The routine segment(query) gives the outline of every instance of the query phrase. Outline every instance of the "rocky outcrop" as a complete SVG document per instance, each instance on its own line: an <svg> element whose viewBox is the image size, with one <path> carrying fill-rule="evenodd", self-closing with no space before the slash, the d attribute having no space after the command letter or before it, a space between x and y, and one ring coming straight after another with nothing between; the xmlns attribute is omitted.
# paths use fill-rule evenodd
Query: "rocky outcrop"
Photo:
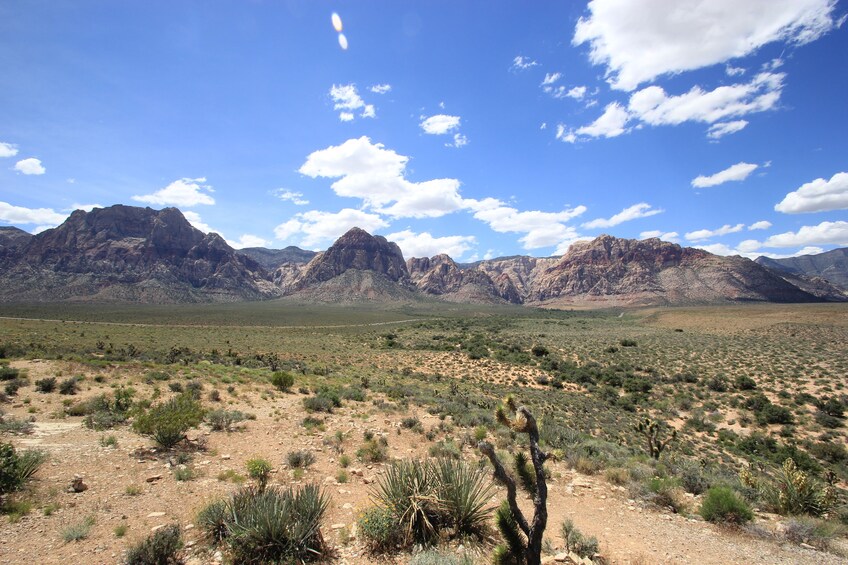
<svg viewBox="0 0 848 565"><path fill-rule="evenodd" d="M292 290L297 291L336 278L349 270L372 271L399 285L412 288L409 274L400 249L394 242L388 242L383 236L373 236L359 228L353 228L342 236L326 251L317 255L308 263L303 271L292 284Z"/></svg>
<svg viewBox="0 0 848 565"><path fill-rule="evenodd" d="M289 246L283 249L269 249L261 247L245 248L236 251L241 254L246 255L258 263L269 272L272 272L286 264L304 265L314 258L317 252L301 249L295 246Z"/></svg>
<svg viewBox="0 0 848 565"><path fill-rule="evenodd" d="M33 236L11 258L7 256L0 282L4 288L2 299L47 301L74 299L134 301L146 302L225 301L266 298L279 294L266 271L249 257L239 255L216 233L205 234L191 226L179 210L170 207L162 210L117 205L88 212L77 210L60 226Z"/></svg>
<svg viewBox="0 0 848 565"><path fill-rule="evenodd" d="M497 283L486 273L476 268L461 269L449 256L443 254L428 258L411 258L406 262L412 280L419 290L431 295L439 296L447 300L462 302L499 302L504 301L519 304L523 300L508 276L499 276Z"/></svg>
<svg viewBox="0 0 848 565"><path fill-rule="evenodd" d="M33 236L29 233L16 227L8 226L0 226L0 252L4 249L16 249L21 247L27 243Z"/></svg>
<svg viewBox="0 0 848 565"><path fill-rule="evenodd" d="M757 263L774 271L824 279L843 290L848 290L848 248L839 248L824 253L781 259L773 259L762 256L756 259Z"/></svg>
<svg viewBox="0 0 848 565"><path fill-rule="evenodd" d="M750 260L740 257L720 257L698 249L686 248L657 239L629 240L603 235L590 242L578 242L553 266L538 274L529 301L553 305L575 303L630 305L709 303L735 301L808 302L819 300Z"/></svg>

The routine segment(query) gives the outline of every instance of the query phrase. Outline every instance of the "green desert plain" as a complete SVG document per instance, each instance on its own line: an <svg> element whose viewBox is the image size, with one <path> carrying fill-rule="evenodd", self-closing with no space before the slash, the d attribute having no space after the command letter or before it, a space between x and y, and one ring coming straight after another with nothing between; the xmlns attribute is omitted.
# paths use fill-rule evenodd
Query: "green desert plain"
<svg viewBox="0 0 848 565"><path fill-rule="evenodd" d="M529 493L534 487L532 473L527 473L527 437L499 422L496 408L509 395L535 415L543 448L551 454L546 466L549 518L542 551L550 561L566 554L613 563L841 562L847 510L843 498L848 472L844 415L848 345L848 304L729 306L567 311L425 302L402 306L306 306L280 300L232 304L160 306L85 304L0 305L0 352L3 358L2 440L15 445L19 459L33 451L41 463L4 501L0 562L117 562L145 542L160 533L179 536L179 557L193 563L238 559L239 547L215 536L208 506L266 482L280 489L318 486L325 508L318 521L323 555L335 562L487 563L501 539L493 514L505 494L477 446L487 440ZM435 537L385 521L386 483L399 461L460 461L479 481L484 501L472 526L447 528ZM154 428L158 408L179 405L181 398L193 403L171 443ZM735 513L714 515L703 509L708 497L730 494ZM534 512L530 495L519 489L518 502L529 516ZM77 478L86 490L73 492Z"/></svg>

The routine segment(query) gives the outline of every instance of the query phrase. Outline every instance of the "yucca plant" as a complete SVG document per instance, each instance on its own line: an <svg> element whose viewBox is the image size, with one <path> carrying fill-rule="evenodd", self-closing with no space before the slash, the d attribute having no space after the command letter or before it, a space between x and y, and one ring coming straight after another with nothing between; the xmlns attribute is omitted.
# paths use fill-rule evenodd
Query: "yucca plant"
<svg viewBox="0 0 848 565"><path fill-rule="evenodd" d="M464 462L450 459L440 459L431 465L436 475L436 495L450 522L458 534L481 535L485 532L488 520L493 509L487 505L495 487L489 480L485 472Z"/></svg>
<svg viewBox="0 0 848 565"><path fill-rule="evenodd" d="M391 510L402 529L405 544L416 543L426 543L436 535L441 517L445 512L443 505L435 494L436 486L436 478L429 463L417 459L396 462L388 466L385 473L380 478L373 493L374 498L383 506Z"/></svg>

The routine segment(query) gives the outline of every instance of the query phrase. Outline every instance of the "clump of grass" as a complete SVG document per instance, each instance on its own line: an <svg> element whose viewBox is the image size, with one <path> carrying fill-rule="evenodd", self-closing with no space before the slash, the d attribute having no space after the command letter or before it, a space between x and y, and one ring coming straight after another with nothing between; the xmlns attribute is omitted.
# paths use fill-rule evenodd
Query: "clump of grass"
<svg viewBox="0 0 848 565"><path fill-rule="evenodd" d="M232 469L228 469L221 472L217 475L217 479L222 482L228 481L237 484L241 484L245 482L246 478L238 473Z"/></svg>
<svg viewBox="0 0 848 565"><path fill-rule="evenodd" d="M115 537L120 538L124 537L126 533L128 530L128 526L125 524L121 524L117 526L113 530Z"/></svg>
<svg viewBox="0 0 848 565"><path fill-rule="evenodd" d="M567 552L573 552L583 558L591 558L598 552L599 546L598 540L593 536L586 537L574 524L572 520L566 519L561 526L561 535L565 543Z"/></svg>
<svg viewBox="0 0 848 565"><path fill-rule="evenodd" d="M356 453L357 457L362 461L366 462L375 463L385 461L388 457L388 442L386 438L381 436L379 439L370 439L366 440Z"/></svg>
<svg viewBox="0 0 848 565"><path fill-rule="evenodd" d="M315 455L310 451L304 450L289 451L285 459L291 468L300 468L305 469L312 465L315 461Z"/></svg>
<svg viewBox="0 0 848 565"><path fill-rule="evenodd" d="M140 486L136 485L128 485L125 489L125 493L129 496L137 496L141 494L142 490Z"/></svg>
<svg viewBox="0 0 848 565"><path fill-rule="evenodd" d="M158 530L145 539L129 549L126 556L126 565L166 565L179 563L178 552L182 545L181 531L178 524L170 524Z"/></svg>
<svg viewBox="0 0 848 565"><path fill-rule="evenodd" d="M89 516L81 522L76 523L65 527L61 532L62 539L67 543L74 541L80 541L87 538L95 521L93 517Z"/></svg>

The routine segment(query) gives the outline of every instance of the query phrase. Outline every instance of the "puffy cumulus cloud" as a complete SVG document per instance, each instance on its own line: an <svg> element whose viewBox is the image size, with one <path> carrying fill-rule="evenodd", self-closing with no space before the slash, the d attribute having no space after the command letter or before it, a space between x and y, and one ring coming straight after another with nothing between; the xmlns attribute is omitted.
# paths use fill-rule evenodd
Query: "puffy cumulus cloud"
<svg viewBox="0 0 848 565"><path fill-rule="evenodd" d="M562 73L556 72L552 73L546 73L546 74L541 84L542 87L551 85L555 83L562 77Z"/></svg>
<svg viewBox="0 0 848 565"><path fill-rule="evenodd" d="M35 158L27 158L18 161L13 169L25 175L41 175L45 174L46 170L39 159Z"/></svg>
<svg viewBox="0 0 848 565"><path fill-rule="evenodd" d="M252 247L266 247L271 244L271 242L255 235L249 234L242 234L238 240L226 240L229 245L235 249L240 249Z"/></svg>
<svg viewBox="0 0 848 565"><path fill-rule="evenodd" d="M826 221L814 226L803 226L796 232L787 232L771 236L763 243L764 247L776 247L780 248L819 245L848 245L848 221Z"/></svg>
<svg viewBox="0 0 848 565"><path fill-rule="evenodd" d="M766 220L762 220L754 223L748 226L749 231L769 229L772 225L772 223Z"/></svg>
<svg viewBox="0 0 848 565"><path fill-rule="evenodd" d="M411 182L404 177L408 157L386 148L382 143L372 143L368 137L363 136L357 139L350 139L339 145L312 152L298 172L311 177L339 178L330 186L338 196L362 199L366 208L395 217L439 217L469 206L459 193L459 180L449 178L418 182Z"/></svg>
<svg viewBox="0 0 848 565"><path fill-rule="evenodd" d="M392 88L390 84L379 84L369 87L370 91L377 94L385 94L391 91Z"/></svg>
<svg viewBox="0 0 848 565"><path fill-rule="evenodd" d="M481 201L474 201L470 206L474 210L473 217L488 224L491 229L500 233L521 233L525 234L519 239L525 249L533 249L558 245L567 240L573 240L579 236L574 227L564 224L587 211L585 206L578 206L574 208L566 208L559 212L527 211L520 211L496 199L488 198Z"/></svg>
<svg viewBox="0 0 848 565"><path fill-rule="evenodd" d="M718 122L711 125L708 130L707 137L714 140L717 140L727 135L740 131L746 127L749 122L745 120L734 120L736 121L724 122Z"/></svg>
<svg viewBox="0 0 848 565"><path fill-rule="evenodd" d="M425 118L423 118L419 125L425 133L433 135L441 135L449 133L459 128L461 120L460 116L455 116L442 114L438 114Z"/></svg>
<svg viewBox="0 0 848 565"><path fill-rule="evenodd" d="M360 117L367 118L372 118L376 117L375 106L366 103L359 94L354 84L338 85L334 84L330 89L329 93L334 102L334 109L340 111L339 117L341 121L352 121L355 116L355 111L360 111Z"/></svg>
<svg viewBox="0 0 848 565"><path fill-rule="evenodd" d="M540 64L531 58L519 55L513 59L513 63L510 68L518 71L522 70L526 70L539 65Z"/></svg>
<svg viewBox="0 0 848 565"><path fill-rule="evenodd" d="M59 225L67 218L67 214L57 212L50 208L29 208L17 206L4 202L0 202L0 221L10 224L33 224L39 227L38 231Z"/></svg>
<svg viewBox="0 0 848 565"><path fill-rule="evenodd" d="M15 156L19 153L16 145L4 142L0 142L0 158L11 157Z"/></svg>
<svg viewBox="0 0 848 565"><path fill-rule="evenodd" d="M691 181L692 187L703 188L710 187L733 181L743 181L753 172L758 168L758 164L740 162L712 175L706 176L700 175Z"/></svg>
<svg viewBox="0 0 848 565"><path fill-rule="evenodd" d="M650 204L644 203L638 203L627 208L607 219L599 218L582 224L583 228L591 229L612 227L622 223L640 218L650 217L665 211L661 209L653 209Z"/></svg>
<svg viewBox="0 0 848 565"><path fill-rule="evenodd" d="M385 238L398 244L402 251L405 258L418 257L431 257L435 255L444 253L455 259L459 258L476 244L476 238L472 236L456 236L434 237L429 232L416 233L408 229L396 233L388 234Z"/></svg>
<svg viewBox="0 0 848 565"><path fill-rule="evenodd" d="M644 239L657 238L666 241L676 243L679 241L679 236L678 232L664 232L660 230L650 230L648 231L644 231L640 233L640 239Z"/></svg>
<svg viewBox="0 0 848 565"><path fill-rule="evenodd" d="M693 121L711 124L724 119L774 109L781 95L785 77L785 73L759 73L750 82L718 87L708 92L697 85L682 95L669 95L660 86L649 86L632 94L628 106L633 117L649 125L678 125L685 122Z"/></svg>
<svg viewBox="0 0 848 565"><path fill-rule="evenodd" d="M566 92L566 96L572 98L576 100L581 100L585 97L587 90L587 86L576 86L568 90L567 94Z"/></svg>
<svg viewBox="0 0 848 565"><path fill-rule="evenodd" d="M458 148L463 147L469 143L468 138L464 135L458 132L454 134L452 143L445 144L450 147L454 147Z"/></svg>
<svg viewBox="0 0 848 565"><path fill-rule="evenodd" d="M842 172L833 175L830 180L819 178L805 184L793 192L788 193L781 202L774 206L776 211L790 214L848 209L848 173Z"/></svg>
<svg viewBox="0 0 848 565"><path fill-rule="evenodd" d="M281 188L274 190L273 192L274 196L284 201L289 201L298 206L304 205L308 205L309 201L303 198L303 194L301 192L297 192Z"/></svg>
<svg viewBox="0 0 848 565"><path fill-rule="evenodd" d="M603 137L607 138L616 137L630 131L626 126L631 117L627 110L616 101L607 105L603 114L592 123L574 130L566 130L564 126L558 125L556 138L569 143L573 143L578 140L578 136L593 138Z"/></svg>
<svg viewBox="0 0 848 565"><path fill-rule="evenodd" d="M745 225L741 223L733 226L726 224L716 230L703 229L685 233L684 236L688 241L699 241L709 239L713 237L721 236L742 231L745 227Z"/></svg>
<svg viewBox="0 0 848 565"><path fill-rule="evenodd" d="M207 178L201 177L196 179L183 178L173 182L163 189L147 195L135 195L130 198L135 201L153 205L187 207L192 207L198 205L215 205L215 200L209 193L214 192L211 186L205 184Z"/></svg>
<svg viewBox="0 0 848 565"><path fill-rule="evenodd" d="M746 69L739 67L734 67L729 64L725 66L725 71L726 75L731 77L740 76L746 73Z"/></svg>
<svg viewBox="0 0 848 565"><path fill-rule="evenodd" d="M202 220L200 214L194 211L184 211L183 215L190 224L197 229L205 233L220 233Z"/></svg>
<svg viewBox="0 0 848 565"><path fill-rule="evenodd" d="M578 20L572 44L589 46L589 58L593 64L606 66L606 78L614 89L629 91L662 75L673 74L714 65L751 54L764 45L778 41L794 44L803 44L814 40L831 30L836 24L833 18L837 0L709 0L678 0L671 5L663 0L593 0L588 4L589 15Z"/></svg>
<svg viewBox="0 0 848 565"><path fill-rule="evenodd" d="M388 227L388 223L382 219L379 215L349 208L345 208L337 212L329 212L313 210L297 214L291 219L277 226L274 230L275 236L280 240L296 240L301 247L313 248L330 243L335 240L353 227L359 227L371 233L377 230Z"/></svg>
<svg viewBox="0 0 848 565"><path fill-rule="evenodd" d="M746 120L722 121L732 118L776 108L782 92L785 77L784 73L760 73L747 83L721 86L707 92L697 85L682 95L670 95L660 86L649 86L632 94L626 107L616 102L607 105L603 114L591 124L567 132L574 135L568 141L584 138L614 137L644 125L657 126L679 125L686 122L696 122L712 124L707 133L709 138L716 139L744 128L747 124Z"/></svg>

